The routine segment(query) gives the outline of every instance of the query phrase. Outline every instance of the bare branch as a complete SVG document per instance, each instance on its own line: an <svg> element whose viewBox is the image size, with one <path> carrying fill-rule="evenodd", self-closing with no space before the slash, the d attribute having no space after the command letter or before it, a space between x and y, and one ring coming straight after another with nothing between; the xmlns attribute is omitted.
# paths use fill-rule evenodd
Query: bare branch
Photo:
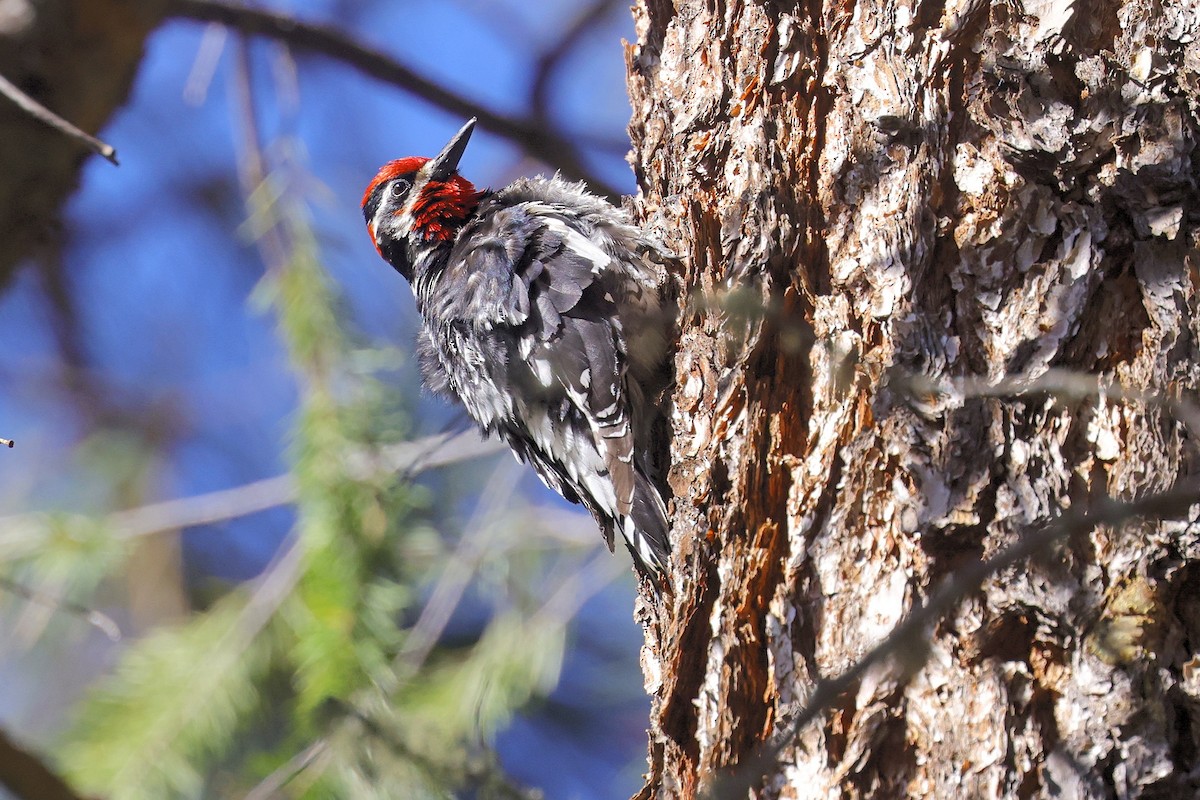
<svg viewBox="0 0 1200 800"><path fill-rule="evenodd" d="M109 522L122 538L130 538L232 519L294 502L297 496L296 483L289 473L228 489L149 505L109 515ZM409 476L434 468L497 452L502 444L495 440L482 440L474 430L452 437L441 434L386 447L379 455L351 462L348 466L352 477L363 479L375 474L403 471Z"/></svg>
<svg viewBox="0 0 1200 800"><path fill-rule="evenodd" d="M30 602L51 610L77 617L101 631L113 642L119 641L122 637L121 629L112 618L102 612L67 600L61 597L32 588L4 576L0 576L0 590L7 591Z"/></svg>
<svg viewBox="0 0 1200 800"><path fill-rule="evenodd" d="M531 618L531 624L538 626L550 625L563 626L576 616L587 602L629 569L627 561L596 545L593 555L580 566L565 577Z"/></svg>
<svg viewBox="0 0 1200 800"><path fill-rule="evenodd" d="M501 508L516 488L520 473L507 464L494 470L491 478L485 486L474 511L464 528L454 553L447 561L445 569L434 586L416 622L410 630L400 651L393 660L393 674L403 671L407 676L418 671L432 651L480 566L489 556L491 542L498 527L491 522L500 517Z"/></svg>
<svg viewBox="0 0 1200 800"><path fill-rule="evenodd" d="M292 503L298 498L295 481L289 473L227 489L150 504L109 514L103 523L118 537L128 539L224 521ZM482 440L473 430L455 435L439 434L382 448L378 453L348 459L347 467L352 477L362 480L375 475L401 471L407 479L424 471L499 452L504 447L497 439ZM17 529L37 524L43 515L40 511L0 518L0 529Z"/></svg>
<svg viewBox="0 0 1200 800"><path fill-rule="evenodd" d="M113 164L118 165L116 151L113 147L90 135L43 106L21 90L4 76L0 74L0 92L33 118L78 141Z"/></svg>
<svg viewBox="0 0 1200 800"><path fill-rule="evenodd" d="M257 192L264 186L268 171L261 133L257 120L257 110L250 64L248 37L239 35L234 50L235 65L231 73L232 92L231 103L234 107L235 121L239 138L236 154L238 178L242 186L247 213L253 219L256 215L254 199ZM268 272L281 272L287 263L288 248L277 223L264 225L256 234L254 240Z"/></svg>
<svg viewBox="0 0 1200 800"><path fill-rule="evenodd" d="M852 690L870 668L885 663L902 666L904 675L911 675L923 666L928 656L927 642L931 628L970 594L979 590L987 579L1006 569L1042 553L1061 540L1083 535L1099 525L1117 526L1136 518L1170 519L1185 515L1190 507L1200 502L1200 482L1190 481L1178 484L1172 489L1131 501L1101 499L1091 511L1073 511L1040 529L1027 531L1012 545L988 559L963 566L922 605L917 606L881 642L847 670L834 679L818 682L806 705L790 718L774 742L763 746L758 753L713 780L703 794L709 798L740 796L774 770L782 753L792 745L800 731L828 709L845 693Z"/></svg>
<svg viewBox="0 0 1200 800"><path fill-rule="evenodd" d="M265 626L294 588L302 573L303 549L295 538L288 541L274 556L262 574L252 581L250 595L235 625L227 635L237 644L231 649L244 650L250 642Z"/></svg>
<svg viewBox="0 0 1200 800"><path fill-rule="evenodd" d="M201 105L206 98L222 54L228 37L228 28L214 23L207 26L200 43L182 93L185 101L191 105Z"/></svg>
<svg viewBox="0 0 1200 800"><path fill-rule="evenodd" d="M621 192L586 167L572 145L560 136L533 121L506 116L493 111L419 74L380 51L365 46L338 30L297 20L284 14L217 0L172 0L168 13L177 17L222 24L246 33L274 38L294 47L328 56L351 66L368 76L399 87L461 118L476 117L480 127L511 140L534 157L558 169L569 178L586 181L594 190L613 199L621 197Z"/></svg>
<svg viewBox="0 0 1200 800"><path fill-rule="evenodd" d="M316 740L299 753L271 773L245 795L244 800L270 800L277 797L280 790L296 776L326 757L329 751L329 741L324 737Z"/></svg>
<svg viewBox="0 0 1200 800"><path fill-rule="evenodd" d="M128 539L233 519L294 502L297 496L295 483L291 475L286 474L253 482L229 489L150 504L109 515L108 522L119 537Z"/></svg>
<svg viewBox="0 0 1200 800"><path fill-rule="evenodd" d="M586 35L603 20L608 11L615 6L614 0L594 0L591 5L584 9L567 29L555 44L540 57L534 71L534 78L530 92L531 107L535 117L541 124L548 124L549 90L550 82L563 60Z"/></svg>
<svg viewBox="0 0 1200 800"><path fill-rule="evenodd" d="M9 448L13 448L15 444L14 440L4 438L0 438L0 444Z"/></svg>

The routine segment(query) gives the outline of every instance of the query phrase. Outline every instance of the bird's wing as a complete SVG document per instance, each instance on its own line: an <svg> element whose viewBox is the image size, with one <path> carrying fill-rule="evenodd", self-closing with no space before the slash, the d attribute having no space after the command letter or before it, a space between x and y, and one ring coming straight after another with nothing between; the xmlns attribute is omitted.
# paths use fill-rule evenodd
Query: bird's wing
<svg viewBox="0 0 1200 800"><path fill-rule="evenodd" d="M541 408L527 410L526 426L532 438L549 454L578 451L578 437L585 434L601 464L585 463L592 454L580 452L581 464L563 464L578 486L595 495L607 514L628 516L634 493L633 439L625 393L625 347L614 298L604 290L600 279L612 260L552 204L525 203L496 212L488 222L487 236L472 235L473 246L468 251L452 253L449 263L464 271L451 285L471 287L459 302L471 302L473 309L463 308L463 317L478 321L511 338L512 350L506 371L509 378L531 390L529 395L544 398L550 414L555 414L555 401L565 401L557 419L532 418L544 413ZM612 487L592 486L597 471Z"/></svg>

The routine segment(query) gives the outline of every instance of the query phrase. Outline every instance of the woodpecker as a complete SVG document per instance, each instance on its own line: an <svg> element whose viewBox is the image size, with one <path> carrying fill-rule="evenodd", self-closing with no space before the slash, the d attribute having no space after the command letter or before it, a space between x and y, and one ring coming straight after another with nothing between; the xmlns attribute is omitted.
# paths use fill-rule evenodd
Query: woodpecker
<svg viewBox="0 0 1200 800"><path fill-rule="evenodd" d="M640 571L661 583L669 551L665 502L654 482L659 475L648 445L655 425L662 423L661 401L666 385L669 325L661 272L671 257L630 223L625 213L576 184L554 177L522 178L499 190L480 190L456 172L476 121L471 118L435 158L409 157L385 163L365 190L362 203L367 229L380 255L410 283L421 320L415 352L426 384L431 391L457 399L483 431L504 439L518 459L531 465L544 483L571 502L583 504L599 524L610 552L618 530Z"/></svg>

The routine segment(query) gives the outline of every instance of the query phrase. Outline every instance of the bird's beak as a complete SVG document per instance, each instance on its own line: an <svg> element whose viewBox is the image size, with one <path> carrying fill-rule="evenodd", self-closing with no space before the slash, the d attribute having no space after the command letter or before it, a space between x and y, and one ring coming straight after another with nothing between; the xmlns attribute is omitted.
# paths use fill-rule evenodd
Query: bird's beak
<svg viewBox="0 0 1200 800"><path fill-rule="evenodd" d="M433 160L429 164L430 169L429 176L430 181L444 182L449 180L455 172L467 145L476 122L476 118L472 117L459 131Z"/></svg>

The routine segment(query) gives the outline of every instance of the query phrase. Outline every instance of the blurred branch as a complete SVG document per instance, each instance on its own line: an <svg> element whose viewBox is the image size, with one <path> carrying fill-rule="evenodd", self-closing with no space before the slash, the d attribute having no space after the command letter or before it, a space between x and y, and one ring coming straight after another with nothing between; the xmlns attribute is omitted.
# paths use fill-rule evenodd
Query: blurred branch
<svg viewBox="0 0 1200 800"><path fill-rule="evenodd" d="M0 730L0 783L19 800L85 800L84 796L77 793L38 757L10 740L4 732Z"/></svg>
<svg viewBox="0 0 1200 800"><path fill-rule="evenodd" d="M473 15L480 23L509 41L527 43L541 37L520 19L520 15L511 14L503 5L485 2L460 2L455 2L462 12ZM598 150L623 159L630 150L630 140L626 134L612 135L601 132L576 130L571 132L571 140L586 149ZM556 45L552 48L544 48L542 59L550 57L552 52L565 48ZM573 32L578 24L578 20L562 36L575 39ZM535 119L539 118L535 103L531 103ZM608 0L609 6L614 7L620 4L615 0ZM584 30L590 29L590 25L584 25ZM585 8L584 17L589 12Z"/></svg>
<svg viewBox="0 0 1200 800"><path fill-rule="evenodd" d="M0 575L0 590L6 591L30 602L51 610L77 617L101 631L113 642L119 641L122 637L119 626L111 617L97 610L66 600L59 596L37 590Z"/></svg>
<svg viewBox="0 0 1200 800"><path fill-rule="evenodd" d="M200 105L205 101L228 37L228 28L214 23L207 26L203 35L182 93L185 101L192 105Z"/></svg>
<svg viewBox="0 0 1200 800"><path fill-rule="evenodd" d="M530 93L530 102L534 117L541 125L549 125L549 96L550 82L563 60L579 43L584 37L602 21L606 13L617 4L614 0L595 0L581 12L554 45L540 57L534 69L534 77Z"/></svg>
<svg viewBox="0 0 1200 800"><path fill-rule="evenodd" d="M36 262L36 274L50 311L50 324L61 365L63 387L74 409L87 428L98 428L100 420L111 415L112 409L106 388L93 379L78 310L77 296L73 292L66 270L62 241L56 241L41 253Z"/></svg>
<svg viewBox="0 0 1200 800"><path fill-rule="evenodd" d="M594 554L577 569L573 569L562 581L530 619L531 626L541 626L545 625L564 626L575 617L588 601L630 568L629 564L621 557L609 552L604 548L597 546L594 550Z"/></svg>
<svg viewBox="0 0 1200 800"><path fill-rule="evenodd" d="M112 514L107 520L120 537L130 538L232 519L294 502L297 497L297 488L292 474L285 474L232 488L148 505ZM440 434L383 448L378 454L351 459L347 470L359 480L378 474L404 471L407 477L431 469L498 452L502 446L498 440L482 440L473 430L453 436Z"/></svg>
<svg viewBox="0 0 1200 800"><path fill-rule="evenodd" d="M103 521L120 538L128 539L219 522L293 503L297 497L297 487L291 474L285 474L227 489L150 504L110 514ZM482 440L473 430L454 435L438 434L412 441L393 444L371 454L359 454L348 458L348 472L361 481L380 474L402 471L406 479L427 470L500 452L504 447L497 439ZM17 529L36 524L43 512L0 517L0 529Z"/></svg>
<svg viewBox="0 0 1200 800"><path fill-rule="evenodd" d="M6 446L8 448L13 448L15 444L14 440L4 438L0 438L0 445Z"/></svg>
<svg viewBox="0 0 1200 800"><path fill-rule="evenodd" d="M133 538L233 519L294 502L298 493L291 476L286 474L253 482L229 489L150 504L109 515L108 522L120 538Z"/></svg>
<svg viewBox="0 0 1200 800"><path fill-rule="evenodd" d="M322 54L351 66L368 76L399 87L461 118L476 117L480 127L511 140L536 158L558 169L567 177L587 182L593 190L613 198L620 198L621 192L588 169L570 143L534 120L510 117L495 112L419 74L380 51L369 48L344 33L324 26L303 22L285 14L218 0L172 0L168 12L173 16L207 22L216 22L246 33L274 38L294 47Z"/></svg>
<svg viewBox="0 0 1200 800"><path fill-rule="evenodd" d="M240 36L234 49L235 67L231 73L233 101L236 109L240 139L236 152L238 177L243 189L248 213L253 217L255 213L253 200L267 178L267 167L260 130L258 124L247 37ZM272 224L259 229L254 239L268 270L282 270L286 264L288 248L278 225Z"/></svg>
<svg viewBox="0 0 1200 800"><path fill-rule="evenodd" d="M706 798L719 798L743 795L766 776L776 771L779 760L803 729L835 704L842 695L853 690L871 667L890 665L899 670L898 681L920 670L928 659L931 628L969 595L980 590L986 580L1000 572L1041 554L1058 542L1080 536L1100 525L1119 526L1135 518L1170 519L1186 515L1192 506L1200 503L1200 481L1178 483L1174 488L1131 501L1102 498L1091 511L1072 511L1053 522L1033 530L1026 530L1015 543L988 559L964 565L923 604L917 606L876 646L840 675L830 680L819 680L807 703L793 715L779 722L779 732L773 743L766 744L756 753L715 778L701 795Z"/></svg>
<svg viewBox="0 0 1200 800"><path fill-rule="evenodd" d="M1096 397L1143 403L1149 406L1164 409L1189 429L1194 436L1200 436L1200 408L1183 397L1172 397L1161 391L1126 388L1116 384L1105 384L1101 376L1090 373L1059 369L1051 369L1034 378L1009 376L996 380L974 377L955 379L939 379L922 375L896 372L892 379L895 386L918 398L923 394L935 394L963 398L992 397L1019 397L1046 394L1065 400L1079 400Z"/></svg>
<svg viewBox="0 0 1200 800"><path fill-rule="evenodd" d="M555 584L545 600L524 622L524 629L544 631L549 628L565 627L585 603L628 569L628 563L594 545L591 555L574 564L566 575ZM242 800L265 800L276 797L283 787L306 771L325 768L334 737L345 731L345 726L352 721L364 723L374 735L386 740L392 747L403 750L411 757L418 758L405 745L379 726L352 701L341 706L347 714L330 730L312 742L254 787ZM432 596L411 634L422 638L418 650L406 647L393 662L393 669L410 675L430 653L445 622L425 622L432 608L432 616L439 616L443 601ZM374 686L388 695L396 691L404 676L394 673L391 678ZM472 535L472 530L466 530L461 541L474 540L464 549L460 544L460 552L477 550L485 534ZM494 788L506 790L505 796L522 797L532 796L506 784ZM438 625L440 629L426 631L434 640L428 641L415 630L423 624ZM475 516L490 516L492 510L485 500ZM499 472L489 487L494 492L502 486L503 478ZM451 577L448 569L440 583L457 581L458 576Z"/></svg>
<svg viewBox="0 0 1200 800"><path fill-rule="evenodd" d="M113 147L90 135L48 109L26 94L4 76L0 74L0 92L33 118L78 141L113 164L117 165L116 151Z"/></svg>
<svg viewBox="0 0 1200 800"><path fill-rule="evenodd" d="M302 751L271 773L245 795L244 800L272 800L277 797L280 790L299 774L307 770L320 760L328 756L330 744L327 738L322 737L313 742Z"/></svg>
<svg viewBox="0 0 1200 800"><path fill-rule="evenodd" d="M291 592L300 577L304 552L297 539L292 538L274 556L261 575L253 581L250 595L229 635L236 644L232 649L245 650L250 642L264 627Z"/></svg>
<svg viewBox="0 0 1200 800"><path fill-rule="evenodd" d="M495 521L501 518L501 508L515 490L520 472L506 463L502 467L498 467L484 488L475 509L464 528L454 552L447 561L447 566L433 588L416 623L411 628L398 654L393 660L393 673L398 673L403 669L407 675L418 671L432 651L480 566L490 554L490 544L496 531Z"/></svg>

